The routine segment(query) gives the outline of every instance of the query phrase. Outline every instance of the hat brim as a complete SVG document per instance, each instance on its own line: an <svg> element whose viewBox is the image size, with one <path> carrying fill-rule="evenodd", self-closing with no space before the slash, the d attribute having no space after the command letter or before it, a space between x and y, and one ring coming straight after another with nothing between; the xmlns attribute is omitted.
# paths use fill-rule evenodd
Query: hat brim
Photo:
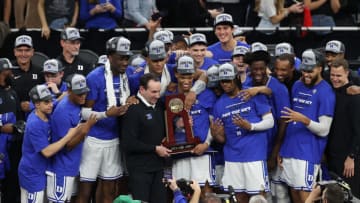
<svg viewBox="0 0 360 203"><path fill-rule="evenodd" d="M36 99L32 99L32 100L34 103L37 102L45 101L49 101L53 99L52 95L49 95L43 98Z"/></svg>
<svg viewBox="0 0 360 203"><path fill-rule="evenodd" d="M201 41L198 41L194 42L188 45L191 47L195 45L203 45L207 46L207 42Z"/></svg>
<svg viewBox="0 0 360 203"><path fill-rule="evenodd" d="M219 25L228 25L232 27L233 28L234 27L234 23L227 21L221 21L223 22L219 22L214 25L214 27L218 26Z"/></svg>
<svg viewBox="0 0 360 203"><path fill-rule="evenodd" d="M177 68L177 73L181 74L182 75L189 74L193 74L196 72L193 70L180 70L182 69L178 70Z"/></svg>
<svg viewBox="0 0 360 203"><path fill-rule="evenodd" d="M80 36L81 37L77 37L65 39L64 40L74 41L79 40L84 40L84 38Z"/></svg>
<svg viewBox="0 0 360 203"><path fill-rule="evenodd" d="M154 61L155 60L162 60L166 58L166 53L162 54L157 54L155 55L149 54L149 58Z"/></svg>
<svg viewBox="0 0 360 203"><path fill-rule="evenodd" d="M131 56L134 54L130 51L115 51L115 54L125 56Z"/></svg>
<svg viewBox="0 0 360 203"><path fill-rule="evenodd" d="M44 70L41 72L46 73L53 73L53 74L61 72L65 69L63 68L61 69L60 69L57 71L44 71Z"/></svg>
<svg viewBox="0 0 360 203"><path fill-rule="evenodd" d="M220 76L219 74L219 81L224 80L232 80L236 78L236 75L231 76L227 75L229 76Z"/></svg>
<svg viewBox="0 0 360 203"><path fill-rule="evenodd" d="M30 48L33 48L33 46L29 44L25 43L20 43L22 44L18 44L14 47L17 48L21 46L26 46Z"/></svg>
<svg viewBox="0 0 360 203"><path fill-rule="evenodd" d="M300 66L300 70L303 71L309 71L313 70L316 66L317 65L309 65L301 64Z"/></svg>
<svg viewBox="0 0 360 203"><path fill-rule="evenodd" d="M86 93L87 93L91 90L87 87L80 89L72 90L73 93L78 95Z"/></svg>

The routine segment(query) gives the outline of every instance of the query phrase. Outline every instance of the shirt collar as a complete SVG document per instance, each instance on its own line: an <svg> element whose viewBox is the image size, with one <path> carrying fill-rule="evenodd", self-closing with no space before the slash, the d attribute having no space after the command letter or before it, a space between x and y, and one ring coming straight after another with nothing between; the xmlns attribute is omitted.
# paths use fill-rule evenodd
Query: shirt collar
<svg viewBox="0 0 360 203"><path fill-rule="evenodd" d="M137 93L137 97L146 105L144 106L151 107L154 109L155 108L155 104L153 105L146 101L146 100L140 93L140 92Z"/></svg>

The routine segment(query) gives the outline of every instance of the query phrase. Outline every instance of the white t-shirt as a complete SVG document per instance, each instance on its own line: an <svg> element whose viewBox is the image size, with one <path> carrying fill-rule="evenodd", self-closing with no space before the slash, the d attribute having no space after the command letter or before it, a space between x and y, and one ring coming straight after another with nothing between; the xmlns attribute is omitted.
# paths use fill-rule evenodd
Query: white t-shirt
<svg viewBox="0 0 360 203"><path fill-rule="evenodd" d="M262 27L269 28L279 27L280 25L279 23L275 24L273 24L269 18L276 15L276 8L274 2L274 0L261 0L259 9L258 16L261 17L258 27Z"/></svg>

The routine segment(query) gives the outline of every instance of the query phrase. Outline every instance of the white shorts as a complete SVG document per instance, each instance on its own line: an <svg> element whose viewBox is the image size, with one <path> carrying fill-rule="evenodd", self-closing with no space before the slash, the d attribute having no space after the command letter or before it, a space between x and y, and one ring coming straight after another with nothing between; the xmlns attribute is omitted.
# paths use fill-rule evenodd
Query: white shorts
<svg viewBox="0 0 360 203"><path fill-rule="evenodd" d="M21 203L44 203L45 197L45 191L43 190L31 193L27 191L27 190L21 187L20 186L21 196Z"/></svg>
<svg viewBox="0 0 360 203"><path fill-rule="evenodd" d="M246 162L229 162L225 161L224 175L222 180L223 186L225 191L228 191L228 187L231 186L234 188L235 192L245 192L249 194L257 194L261 192L269 192L269 182L268 173L267 169L266 162L262 161Z"/></svg>
<svg viewBox="0 0 360 203"><path fill-rule="evenodd" d="M282 165L283 163L283 170L281 170L280 180L285 183L289 186L297 190L311 191L314 183L316 182L316 178L319 172L320 165L311 163L307 161L303 160L296 159L290 158L283 158Z"/></svg>
<svg viewBox="0 0 360 203"><path fill-rule="evenodd" d="M72 196L75 196L77 193L78 182L77 181L77 177L59 175L49 171L46 172L47 176L47 192L48 200L54 202L70 202Z"/></svg>
<svg viewBox="0 0 360 203"><path fill-rule="evenodd" d="M123 172L121 158L119 142L119 137L111 140L101 140L87 135L83 146L82 157L80 165L80 181L94 181L98 178L105 180L115 180L122 176Z"/></svg>
<svg viewBox="0 0 360 203"><path fill-rule="evenodd" d="M215 178L216 176L215 183L216 181L216 186L221 186L222 184L222 180L224 172L224 165L216 165L215 168L216 174Z"/></svg>
<svg viewBox="0 0 360 203"><path fill-rule="evenodd" d="M269 171L270 180L272 183L279 184L283 184L282 180L281 182L281 177L282 169L277 165L275 169L270 172Z"/></svg>
<svg viewBox="0 0 360 203"><path fill-rule="evenodd" d="M203 155L194 157L189 157L180 159L176 159L173 161L172 170L172 176L176 178L177 179L183 178L187 180L195 180L200 184L198 185L204 186L206 182L207 181L208 181L210 185L215 185L215 170L212 163L211 157L208 153Z"/></svg>

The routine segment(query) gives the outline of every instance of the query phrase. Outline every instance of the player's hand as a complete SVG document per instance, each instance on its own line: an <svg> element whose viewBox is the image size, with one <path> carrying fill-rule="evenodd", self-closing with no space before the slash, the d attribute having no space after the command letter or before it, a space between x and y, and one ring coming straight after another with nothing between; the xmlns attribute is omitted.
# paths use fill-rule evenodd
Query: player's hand
<svg viewBox="0 0 360 203"><path fill-rule="evenodd" d="M126 101L126 105L130 106L131 105L140 103L139 102L139 101L135 96L132 96L128 97Z"/></svg>
<svg viewBox="0 0 360 203"><path fill-rule="evenodd" d="M193 150L190 152L197 155L202 155L209 147L207 143L199 143L201 144L197 144Z"/></svg>
<svg viewBox="0 0 360 203"><path fill-rule="evenodd" d="M351 95L355 95L360 94L360 86L354 85L350 86L346 89L347 94Z"/></svg>
<svg viewBox="0 0 360 203"><path fill-rule="evenodd" d="M112 13L116 11L116 8L112 3L108 2L103 5L103 6L105 10L111 12Z"/></svg>
<svg viewBox="0 0 360 203"><path fill-rule="evenodd" d="M232 122L236 125L247 130L251 130L251 123L246 120L247 119L242 118L239 114L236 114L232 116Z"/></svg>
<svg viewBox="0 0 360 203"><path fill-rule="evenodd" d="M128 105L123 105L119 107L115 106L110 107L106 112L106 116L111 117L117 116L121 116L125 114L128 108Z"/></svg>
<svg viewBox="0 0 360 203"><path fill-rule="evenodd" d="M157 146L156 147L156 153L161 157L169 157L171 152L171 150L161 145Z"/></svg>
<svg viewBox="0 0 360 203"><path fill-rule="evenodd" d="M173 82L169 82L171 83L167 86L167 91L171 92L175 92L177 88L177 84Z"/></svg>
<svg viewBox="0 0 360 203"><path fill-rule="evenodd" d="M57 83L51 82L47 82L47 87L55 94L59 93L60 92L56 84Z"/></svg>
<svg viewBox="0 0 360 203"><path fill-rule="evenodd" d="M349 157L347 157L344 163L344 167L343 174L344 177L349 178L353 177L355 172L354 171L355 166L354 159L353 159Z"/></svg>
<svg viewBox="0 0 360 203"><path fill-rule="evenodd" d="M220 118L218 118L214 120L212 119L210 119L210 126L211 136L216 140L221 143L223 143L225 142L224 129L224 125Z"/></svg>
<svg viewBox="0 0 360 203"><path fill-rule="evenodd" d="M185 110L189 111L194 103L195 103L196 99L196 95L195 92L191 91L185 96L184 107L185 105Z"/></svg>
<svg viewBox="0 0 360 203"><path fill-rule="evenodd" d="M301 122L307 125L307 117L306 117L302 114L291 109L287 107L284 107L284 110L281 110L281 118L285 119L287 121L285 121L286 123L295 122Z"/></svg>
<svg viewBox="0 0 360 203"><path fill-rule="evenodd" d="M85 122L87 126L88 125L90 128L92 126L98 121L95 114L91 114L87 121Z"/></svg>
<svg viewBox="0 0 360 203"><path fill-rule="evenodd" d="M28 101L22 101L20 104L21 110L24 112L29 112L30 110L30 102Z"/></svg>
<svg viewBox="0 0 360 203"><path fill-rule="evenodd" d="M252 97L258 94L259 90L259 88L255 87L251 87L253 88L245 89L240 91L240 96L239 94L240 98L241 98L245 101L247 101Z"/></svg>

